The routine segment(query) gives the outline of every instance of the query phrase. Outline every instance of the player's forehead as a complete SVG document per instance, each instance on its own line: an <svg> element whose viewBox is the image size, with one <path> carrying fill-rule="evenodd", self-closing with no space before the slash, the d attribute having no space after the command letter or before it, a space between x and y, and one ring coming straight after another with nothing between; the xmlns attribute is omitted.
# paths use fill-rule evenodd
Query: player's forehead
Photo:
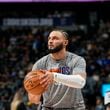
<svg viewBox="0 0 110 110"><path fill-rule="evenodd" d="M52 31L49 35L49 37L56 37L54 36L64 38L63 34L59 31Z"/></svg>

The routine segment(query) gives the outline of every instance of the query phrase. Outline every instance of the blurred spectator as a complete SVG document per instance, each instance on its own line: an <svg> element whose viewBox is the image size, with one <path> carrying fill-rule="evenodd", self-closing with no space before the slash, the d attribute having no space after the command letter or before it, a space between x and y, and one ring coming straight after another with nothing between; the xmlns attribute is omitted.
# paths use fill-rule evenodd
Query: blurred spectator
<svg viewBox="0 0 110 110"><path fill-rule="evenodd" d="M105 110L110 110L110 91L106 91L104 98L104 100Z"/></svg>
<svg viewBox="0 0 110 110"><path fill-rule="evenodd" d="M96 96L96 105L95 110L104 110L104 108L103 101L99 95L97 98Z"/></svg>
<svg viewBox="0 0 110 110"><path fill-rule="evenodd" d="M11 103L11 110L26 110L26 107L23 101L23 97L22 92L23 92L21 88L15 93L15 94Z"/></svg>

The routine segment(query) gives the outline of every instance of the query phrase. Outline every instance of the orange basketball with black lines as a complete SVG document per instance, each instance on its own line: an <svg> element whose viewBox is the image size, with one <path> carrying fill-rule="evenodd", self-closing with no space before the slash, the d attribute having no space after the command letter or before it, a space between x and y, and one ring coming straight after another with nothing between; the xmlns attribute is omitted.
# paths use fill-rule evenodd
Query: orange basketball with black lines
<svg viewBox="0 0 110 110"><path fill-rule="evenodd" d="M24 79L24 87L27 92L32 94L35 95L42 94L45 90L45 88L40 85L40 81L39 77L40 77L46 73L41 70L35 70L37 71L32 71L27 74Z"/></svg>

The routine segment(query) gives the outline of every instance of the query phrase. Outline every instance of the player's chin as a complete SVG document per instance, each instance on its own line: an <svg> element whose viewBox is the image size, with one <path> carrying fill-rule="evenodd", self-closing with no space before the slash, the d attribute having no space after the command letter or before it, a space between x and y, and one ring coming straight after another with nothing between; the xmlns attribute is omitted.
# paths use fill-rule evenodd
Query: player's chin
<svg viewBox="0 0 110 110"><path fill-rule="evenodd" d="M54 49L52 48L47 50L50 52L48 53L55 53Z"/></svg>

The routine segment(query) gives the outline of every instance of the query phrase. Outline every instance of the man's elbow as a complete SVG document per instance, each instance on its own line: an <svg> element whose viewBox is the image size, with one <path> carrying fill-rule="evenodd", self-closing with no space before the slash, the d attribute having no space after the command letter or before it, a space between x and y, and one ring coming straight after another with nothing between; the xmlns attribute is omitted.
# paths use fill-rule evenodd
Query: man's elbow
<svg viewBox="0 0 110 110"><path fill-rule="evenodd" d="M84 88L84 87L86 83L86 73L84 74L85 73L78 75L79 79L78 83L79 81L79 88L82 88L80 89Z"/></svg>
<svg viewBox="0 0 110 110"><path fill-rule="evenodd" d="M85 85L86 83L86 79L83 77L79 75L78 76L79 77L78 81L79 79L78 84L78 88L82 89Z"/></svg>
<svg viewBox="0 0 110 110"><path fill-rule="evenodd" d="M80 87L81 89L84 88L84 87L86 83L85 79L83 79L80 83Z"/></svg>

